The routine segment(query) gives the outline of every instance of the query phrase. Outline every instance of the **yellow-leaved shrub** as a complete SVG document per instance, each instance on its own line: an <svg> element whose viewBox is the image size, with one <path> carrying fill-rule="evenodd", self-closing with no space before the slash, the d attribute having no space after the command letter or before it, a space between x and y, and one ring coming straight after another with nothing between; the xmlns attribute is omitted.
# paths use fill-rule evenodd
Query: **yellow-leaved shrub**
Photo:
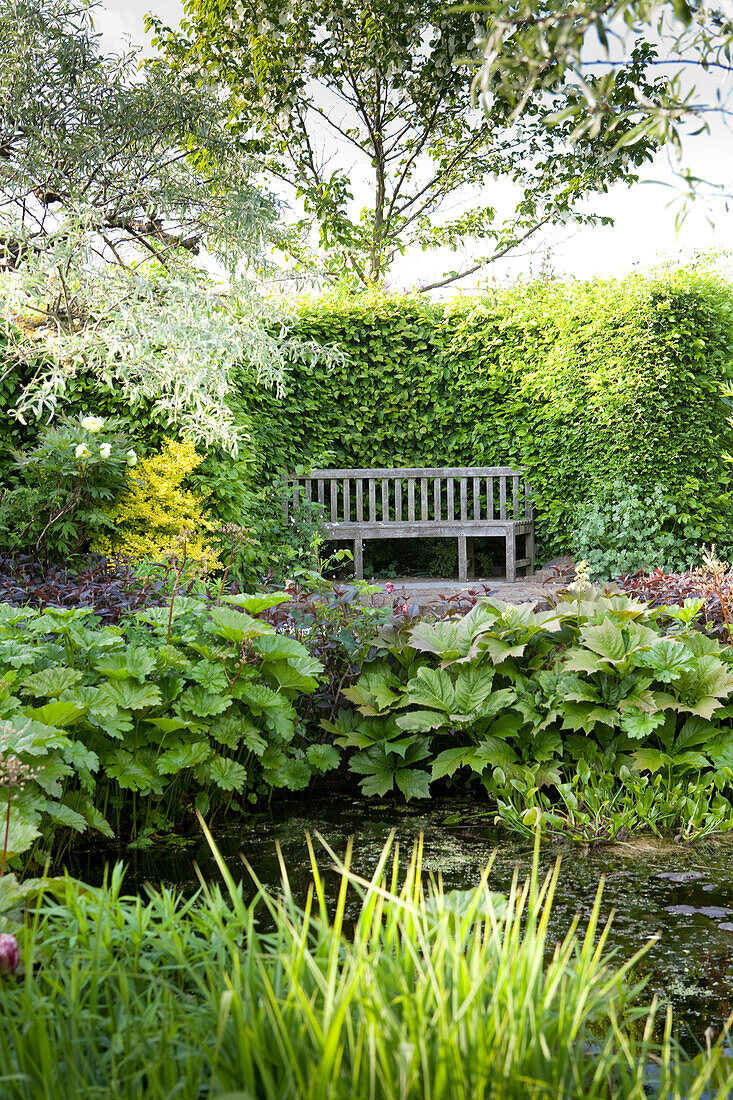
<svg viewBox="0 0 733 1100"><path fill-rule="evenodd" d="M205 515L205 501L183 486L184 479L204 461L191 442L166 439L159 453L141 459L130 476L128 486L107 514L116 527L116 532L97 536L91 548L103 554L121 555L134 559L160 560L174 554L180 559L183 549L182 536L185 536L187 561L191 564L197 563L207 568L216 562L216 552L207 541L207 537L216 527Z"/></svg>

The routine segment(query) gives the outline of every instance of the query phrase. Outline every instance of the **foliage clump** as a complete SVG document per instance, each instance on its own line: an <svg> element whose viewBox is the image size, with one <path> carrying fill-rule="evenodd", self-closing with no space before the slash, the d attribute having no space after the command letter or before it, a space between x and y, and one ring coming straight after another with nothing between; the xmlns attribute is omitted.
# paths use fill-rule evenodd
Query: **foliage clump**
<svg viewBox="0 0 733 1100"><path fill-rule="evenodd" d="M625 595L603 595L583 584L561 596L556 607L543 611L484 598L465 617L381 631L358 681L341 693L355 706L322 723L344 749L365 793L382 796L396 788L406 797L429 797L432 783L462 772L483 785L504 825L530 834L537 825L585 841L608 839L644 828L658 833L672 829L687 837L733 826L733 729L730 702L733 691L733 651L695 628L704 600L688 600L683 607L655 610Z"/></svg>
<svg viewBox="0 0 733 1100"><path fill-rule="evenodd" d="M121 495L108 513L115 527L114 533L101 535L93 541L93 549L102 553L116 554L135 559L159 560L172 556L181 556L184 540L188 560L208 565L215 561L215 551L208 539L215 526L206 514L205 501L183 486L184 481L203 461L192 442L166 439L160 452L141 459L127 489Z"/></svg>
<svg viewBox="0 0 733 1100"><path fill-rule="evenodd" d="M14 454L15 469L13 482L0 497L0 549L11 555L21 554L39 558L42 562L74 559L85 548L90 537L100 537L110 526L107 510L125 485L127 471L138 459L126 436L118 431L116 421L88 415L73 420L63 419L43 429L33 447Z"/></svg>
<svg viewBox="0 0 733 1100"><path fill-rule="evenodd" d="M572 551L571 533L584 504L605 499L616 480L636 487L644 499L660 488L671 504L660 530L675 537L674 550L682 560L704 542L715 542L726 554L733 522L731 465L725 460L733 446L728 389L733 375L733 291L722 278L704 269L693 268L583 284L539 283L441 304L410 296L368 294L304 300L296 334L342 351L344 362L326 365L290 363L283 399L252 387L245 389L252 440L266 470L291 469L297 466L523 465L532 486L540 552L545 558Z"/></svg>

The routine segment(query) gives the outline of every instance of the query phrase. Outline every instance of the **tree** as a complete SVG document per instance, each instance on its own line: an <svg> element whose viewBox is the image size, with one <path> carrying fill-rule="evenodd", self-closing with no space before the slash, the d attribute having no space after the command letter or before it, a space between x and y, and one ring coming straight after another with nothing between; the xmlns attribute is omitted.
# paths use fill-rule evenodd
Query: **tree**
<svg viewBox="0 0 733 1100"><path fill-rule="evenodd" d="M634 182L637 168L653 154L654 140L641 136L618 153L605 125L570 146L570 124L547 128L548 116L583 100L579 87L565 85L561 68L551 67L530 91L520 116L512 118L513 101L498 90L484 116L472 105L472 68L464 62L486 30L477 14L452 10L441 0L299 0L186 0L186 17L178 31L148 17L174 78L204 85L215 80L229 106L231 130L259 157L262 170L276 184L287 186L306 211L300 228L318 227L321 270L335 279L347 272L358 285L381 284L395 256L416 245L426 249L477 241L484 253L424 289L443 286L479 270L552 224L598 220L582 204L586 198L618 181ZM633 101L635 86L653 92L647 74L648 53L640 49L613 93L620 105ZM519 199L508 217L499 215L497 204L474 201L476 189L490 180L512 182L519 190ZM357 184L367 186L371 198L361 211L355 210ZM446 213L446 206L474 195L473 204L459 214ZM304 250L290 249L295 263L304 261Z"/></svg>
<svg viewBox="0 0 733 1100"><path fill-rule="evenodd" d="M580 142L606 131L616 150L644 139L671 146L681 161L685 135L708 132L715 116L731 120L731 89L724 79L732 73L733 19L720 9L685 0L555 0L491 1L491 22L486 24L482 46L485 57L474 87L489 113L497 87L505 100L512 104L511 117L518 120L531 104L535 89L543 83L547 70L557 71L580 89L583 95L543 121L547 126L572 124L571 141ZM633 96L622 101L615 92L620 82L627 87L635 56L642 45L657 76L652 87L633 87ZM688 169L679 171L692 197L703 182L712 182L726 196L731 193L726 181L702 181Z"/></svg>
<svg viewBox="0 0 733 1100"><path fill-rule="evenodd" d="M81 0L0 0L0 307L4 324L0 342L4 373L25 376L13 414L23 424L27 416L51 416L76 376L82 373L121 390L132 401L149 397L156 408L197 440L221 443L235 452L239 438L225 401L235 372L244 361L259 377L276 382L282 370L282 344L269 330L277 314L256 292L253 283L234 277L238 268L261 269L265 252L276 235L276 203L258 186L251 156L227 127L227 113L211 91L181 88L164 80L161 70L139 68L136 54L104 56L93 28L94 5ZM216 287L192 259L203 247L228 268L233 288Z"/></svg>

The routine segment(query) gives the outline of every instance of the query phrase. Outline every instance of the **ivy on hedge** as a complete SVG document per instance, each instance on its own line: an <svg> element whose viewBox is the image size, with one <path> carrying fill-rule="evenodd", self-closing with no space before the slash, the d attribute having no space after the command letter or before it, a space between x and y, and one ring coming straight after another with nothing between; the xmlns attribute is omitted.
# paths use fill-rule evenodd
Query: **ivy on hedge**
<svg viewBox="0 0 733 1100"><path fill-rule="evenodd" d="M725 456L733 447L733 430L723 384L733 376L733 289L715 274L686 269L646 277L635 275L620 281L536 285L438 304L418 297L368 294L307 299L300 306L298 336L340 346L347 353L343 366L290 365L284 398L243 382L242 410L265 471L306 466L523 464L533 485L538 528L545 555L566 551L575 507L618 480L650 490L660 483L675 502L677 522L722 545L730 539L732 482Z"/></svg>

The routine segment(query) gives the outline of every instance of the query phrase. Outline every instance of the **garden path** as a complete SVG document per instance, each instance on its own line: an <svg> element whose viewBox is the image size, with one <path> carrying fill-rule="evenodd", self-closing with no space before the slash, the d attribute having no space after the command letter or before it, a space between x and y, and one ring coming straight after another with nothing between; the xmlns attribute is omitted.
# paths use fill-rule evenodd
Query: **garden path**
<svg viewBox="0 0 733 1100"><path fill-rule="evenodd" d="M568 557L552 560L528 578L521 578L511 583L501 578L473 578L464 583L454 579L428 579L407 577L393 579L389 583L394 586L394 593L389 593L384 582L378 582L384 591L384 602L403 595L407 604L417 603L421 609L450 600L458 603L462 594L477 592L481 595L490 595L510 603L520 603L545 599L560 588L568 585L573 580L574 570L572 559Z"/></svg>

